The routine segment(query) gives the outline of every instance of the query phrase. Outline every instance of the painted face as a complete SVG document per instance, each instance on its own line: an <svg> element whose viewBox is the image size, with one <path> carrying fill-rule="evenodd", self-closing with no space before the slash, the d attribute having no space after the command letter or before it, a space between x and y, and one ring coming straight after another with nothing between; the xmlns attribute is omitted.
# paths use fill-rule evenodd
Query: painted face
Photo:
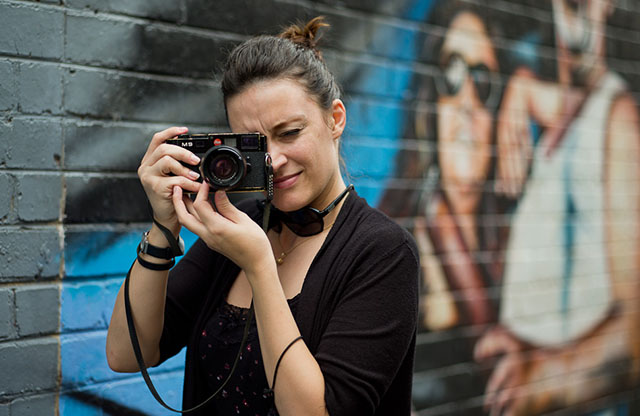
<svg viewBox="0 0 640 416"><path fill-rule="evenodd" d="M461 214L475 212L489 171L493 130L492 106L497 105L498 96L496 76L498 65L494 50L483 23L477 16L468 12L461 12L452 22L446 35L441 54L441 74L437 81L439 97L437 101L438 121L438 141L437 148L443 188L456 213Z"/></svg>
<svg viewBox="0 0 640 416"><path fill-rule="evenodd" d="M321 210L340 193L342 181L339 166L338 143L344 127L344 107L338 99L331 110L323 110L298 82L288 79L277 79L256 82L227 100L227 109L230 126L233 132L259 132L267 136L268 150L273 159L275 192L273 204L283 211L293 211L308 205Z"/></svg>
<svg viewBox="0 0 640 416"><path fill-rule="evenodd" d="M570 53L573 70L586 71L595 64L595 59L604 55L604 33L607 16L612 12L612 5L610 0L553 0L553 7L554 23L560 45Z"/></svg>

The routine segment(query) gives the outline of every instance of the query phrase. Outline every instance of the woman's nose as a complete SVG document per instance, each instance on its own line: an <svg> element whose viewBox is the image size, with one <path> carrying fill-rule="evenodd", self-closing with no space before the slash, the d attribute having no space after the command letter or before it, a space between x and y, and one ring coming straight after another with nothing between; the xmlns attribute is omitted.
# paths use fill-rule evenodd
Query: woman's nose
<svg viewBox="0 0 640 416"><path fill-rule="evenodd" d="M273 170L277 173L280 168L287 162L287 159L281 148L277 145L268 142L268 151L271 156L272 160L272 164Z"/></svg>

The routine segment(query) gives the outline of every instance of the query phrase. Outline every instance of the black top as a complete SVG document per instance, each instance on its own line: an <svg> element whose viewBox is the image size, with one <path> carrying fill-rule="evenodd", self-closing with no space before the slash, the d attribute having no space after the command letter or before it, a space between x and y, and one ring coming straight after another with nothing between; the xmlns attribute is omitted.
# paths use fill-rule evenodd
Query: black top
<svg viewBox="0 0 640 416"><path fill-rule="evenodd" d="M409 415L411 407L411 386L417 322L419 260L415 243L409 233L379 211L372 208L352 190L323 245L312 262L304 281L294 316L305 343L319 364L325 380L325 401L330 415ZM187 346L183 403L184 408L192 407L207 398L212 392L207 378L209 369L204 367L198 354L202 331L223 302L240 270L233 262L208 248L202 240L198 240L181 261L170 273L164 327L160 348L163 361ZM258 203L246 200L238 206L261 225L262 211ZM211 401L203 410L191 414L220 415Z"/></svg>
<svg viewBox="0 0 640 416"><path fill-rule="evenodd" d="M250 327L246 343L239 357L235 370L224 387L213 402L218 413L223 415L268 416L276 413L272 391L268 391L268 385L263 365L255 318ZM198 349L198 355L201 361L201 366L208 370L206 375L210 391L217 391L229 376L238 353L243 336L250 309L241 307L224 302L208 322L201 333ZM288 301L292 314L296 311L299 295Z"/></svg>

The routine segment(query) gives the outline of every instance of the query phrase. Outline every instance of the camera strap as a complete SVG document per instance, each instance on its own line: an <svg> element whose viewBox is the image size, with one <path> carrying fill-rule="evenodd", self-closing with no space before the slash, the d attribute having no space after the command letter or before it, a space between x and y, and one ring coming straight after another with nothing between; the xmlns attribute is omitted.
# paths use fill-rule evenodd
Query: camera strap
<svg viewBox="0 0 640 416"><path fill-rule="evenodd" d="M253 301L251 304L248 317L245 326L242 339L235 359L228 376L217 390L210 396L201 403L188 409L181 410L175 409L165 403L157 391L148 373L146 365L143 358L133 318L129 293L129 287L130 277L133 266L133 263L126 276L124 283L124 301L127 324L132 347L142 376L148 388L158 403L168 410L178 413L187 413L192 412L201 408L218 395L227 384L234 373L247 340L250 328L254 318L254 312ZM267 191L267 197L265 207L263 214L263 229L266 234L268 227L271 208L271 200L273 197L273 171L270 156L268 160L267 175L268 184Z"/></svg>

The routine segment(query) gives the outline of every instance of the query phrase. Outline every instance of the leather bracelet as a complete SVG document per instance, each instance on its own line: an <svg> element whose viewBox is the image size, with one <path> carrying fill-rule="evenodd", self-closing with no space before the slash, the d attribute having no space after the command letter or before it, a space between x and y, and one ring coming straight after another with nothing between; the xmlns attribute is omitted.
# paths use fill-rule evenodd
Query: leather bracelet
<svg viewBox="0 0 640 416"><path fill-rule="evenodd" d="M185 248L184 242L179 235L176 239L173 235L170 230L161 224L154 218L152 218L154 222L158 228L164 235L170 245L170 249L174 256L180 256L184 254Z"/></svg>
<svg viewBox="0 0 640 416"><path fill-rule="evenodd" d="M160 264L149 262L140 257L138 253L137 259L138 263L144 268L156 271L163 271L171 269L175 264L175 259L173 259L169 262Z"/></svg>

